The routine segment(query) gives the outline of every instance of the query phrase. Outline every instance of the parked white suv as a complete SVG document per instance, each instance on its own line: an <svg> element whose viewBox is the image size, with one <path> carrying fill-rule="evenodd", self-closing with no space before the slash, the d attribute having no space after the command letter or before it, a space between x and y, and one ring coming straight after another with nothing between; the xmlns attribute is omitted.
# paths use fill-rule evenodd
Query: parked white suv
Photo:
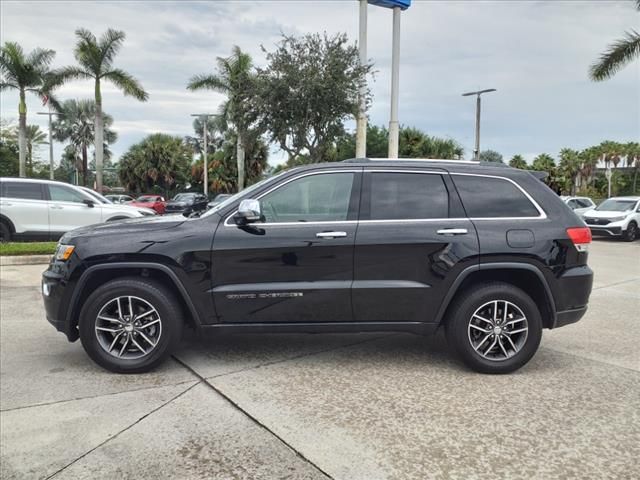
<svg viewBox="0 0 640 480"><path fill-rule="evenodd" d="M583 218L585 222L590 228L593 235L616 236L620 236L627 241L632 241L639 236L640 232L639 228L640 224L640 197L636 196L632 197L616 197L610 198L602 202L598 207L583 214Z"/></svg>
<svg viewBox="0 0 640 480"><path fill-rule="evenodd" d="M109 221L140 217L154 214L147 210L124 205L102 203L94 196L73 185L49 180L14 178L0 178L0 240L5 241L12 239L26 239L56 240L66 232L82 226Z"/></svg>
<svg viewBox="0 0 640 480"><path fill-rule="evenodd" d="M594 202L590 198L586 197L566 196L561 196L561 198L574 212L580 216L590 210L594 209L596 206Z"/></svg>

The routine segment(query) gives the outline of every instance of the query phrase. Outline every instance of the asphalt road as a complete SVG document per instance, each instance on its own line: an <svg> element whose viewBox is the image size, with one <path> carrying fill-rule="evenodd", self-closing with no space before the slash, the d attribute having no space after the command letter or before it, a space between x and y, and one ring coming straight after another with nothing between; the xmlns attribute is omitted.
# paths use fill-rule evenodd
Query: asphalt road
<svg viewBox="0 0 640 480"><path fill-rule="evenodd" d="M427 339L404 334L234 336L205 340L186 338L180 351L160 369L147 375L113 375L90 362L79 343L70 344L45 321L40 294L40 274L45 266L1 267L0 278L0 478L127 478L304 479L549 478L640 479L640 244L598 240L592 245L590 263L596 274L590 309L582 322L553 331L545 331L539 352L524 369L507 376L475 375L449 356L443 337Z"/></svg>

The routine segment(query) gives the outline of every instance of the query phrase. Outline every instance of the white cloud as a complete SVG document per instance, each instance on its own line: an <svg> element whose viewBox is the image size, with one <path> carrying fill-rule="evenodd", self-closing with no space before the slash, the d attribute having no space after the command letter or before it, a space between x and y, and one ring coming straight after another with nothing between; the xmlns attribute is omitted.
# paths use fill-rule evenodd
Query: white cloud
<svg viewBox="0 0 640 480"><path fill-rule="evenodd" d="M594 84L587 79L588 66L610 42L637 25L640 18L630 1L414 1L412 7L402 15L400 122L416 126L433 134L452 137L462 142L468 155L474 147L474 102L459 95L471 89L493 87L499 90L483 99L482 148L492 148L509 157L518 152L527 152L527 159L543 151L555 154L563 147L582 148L606 139L629 141L640 138L640 61L628 66L612 80ZM115 63L136 76L151 94L146 104L123 96L114 86L104 85L104 109L113 116L120 138L113 150L118 155L150 132L161 131L182 135L191 133L191 112L216 111L223 97L211 92L187 92L184 87L191 75L213 71L216 56L227 56L234 44L251 53L258 65L265 61L259 45L271 49L281 33L334 32L346 31L354 41L357 37L358 7L356 1L128 2L20 2L4 0L1 4L0 41L19 41L27 51L38 46L57 50L56 67L73 63L74 30L81 26L99 34L109 27L125 30L128 38ZM369 114L374 124L387 124L389 111L391 11L369 6L368 53L378 72L371 86L375 99ZM92 82L75 82L60 89L60 97L92 97ZM2 117L17 118L17 95L6 91L0 98ZM29 98L29 122L45 126L47 118L30 114L42 109L37 98ZM272 161L284 158L273 154Z"/></svg>

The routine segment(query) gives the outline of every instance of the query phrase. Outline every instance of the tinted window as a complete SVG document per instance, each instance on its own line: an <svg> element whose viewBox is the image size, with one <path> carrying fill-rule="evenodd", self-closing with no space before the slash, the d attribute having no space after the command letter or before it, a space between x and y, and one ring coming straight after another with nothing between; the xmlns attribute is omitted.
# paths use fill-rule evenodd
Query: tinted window
<svg viewBox="0 0 640 480"><path fill-rule="evenodd" d="M539 212L523 192L510 182L503 179L479 176L453 175L453 179L460 195L468 217L479 218L512 217L539 217Z"/></svg>
<svg viewBox="0 0 640 480"><path fill-rule="evenodd" d="M353 173L332 173L306 176L292 181L264 196L260 200L265 220L270 223L328 221L343 221L347 220L353 180Z"/></svg>
<svg viewBox="0 0 640 480"><path fill-rule="evenodd" d="M3 182L1 190L3 196L5 197L35 200L42 200L43 198L41 184L28 182Z"/></svg>
<svg viewBox="0 0 640 480"><path fill-rule="evenodd" d="M402 173L371 173L371 182L370 219L377 220L448 218L449 205L448 192L441 176L436 174Z"/></svg>
<svg viewBox="0 0 640 480"><path fill-rule="evenodd" d="M82 203L86 198L80 193L70 188L62 186L56 185L48 185L51 200L54 201L69 202Z"/></svg>
<svg viewBox="0 0 640 480"><path fill-rule="evenodd" d="M585 199L577 199L575 200L578 205L578 208L587 208L592 206L592 204L589 200Z"/></svg>

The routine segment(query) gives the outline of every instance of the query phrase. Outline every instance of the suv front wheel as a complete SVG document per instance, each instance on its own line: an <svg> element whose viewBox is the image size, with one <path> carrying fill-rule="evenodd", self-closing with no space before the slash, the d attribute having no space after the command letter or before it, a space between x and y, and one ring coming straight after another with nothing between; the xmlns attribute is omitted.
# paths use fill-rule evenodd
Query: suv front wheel
<svg viewBox="0 0 640 480"><path fill-rule="evenodd" d="M526 364L536 352L542 336L542 323L539 310L533 300L522 290L510 284L497 282L486 285L473 287L457 299L451 309L445 326L448 343L458 354L466 365L480 373L508 373L516 370Z"/></svg>
<svg viewBox="0 0 640 480"><path fill-rule="evenodd" d="M83 306L80 315L79 329L81 342L88 355L103 368L118 373L137 373L149 371L161 363L177 345L182 334L183 318L181 308L174 295L164 285L146 278L122 278L105 283L90 295Z"/></svg>

